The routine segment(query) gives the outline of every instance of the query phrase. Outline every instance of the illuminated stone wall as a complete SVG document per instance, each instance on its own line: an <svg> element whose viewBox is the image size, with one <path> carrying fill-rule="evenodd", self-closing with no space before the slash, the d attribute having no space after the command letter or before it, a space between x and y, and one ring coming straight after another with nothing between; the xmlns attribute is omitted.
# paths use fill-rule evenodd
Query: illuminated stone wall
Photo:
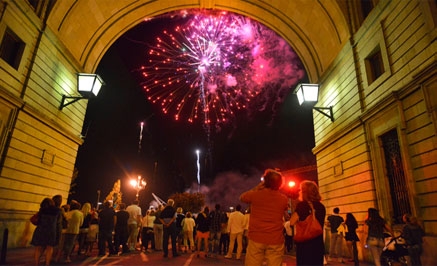
<svg viewBox="0 0 437 266"><path fill-rule="evenodd" d="M6 228L9 230L8 247L21 247L29 245L34 227L29 221L30 216L39 209L39 205L44 197L51 197L56 194L60 194L67 199L78 148L82 141L80 137L86 108L86 102L79 102L60 111L58 108L63 94L76 95L76 73L82 71L77 62L50 29L44 26L42 15L38 16L25 1L5 1L1 3L2 15L0 22L0 41L7 32L12 33L22 41L24 48L19 64L15 66L0 58L0 144L1 157L0 190L0 236Z"/></svg>
<svg viewBox="0 0 437 266"><path fill-rule="evenodd" d="M397 131L406 183L402 193L407 195L412 214L418 217L423 223L426 233L423 258L424 265L436 265L437 261L431 252L437 245L436 233L437 227L437 210L432 199L437 197L436 185L437 179L437 139L436 134L437 80L436 47L435 43L437 28L435 21L436 11L427 1L399 1L380 1L353 35L349 44L345 46L331 66L322 76L320 80L322 94L318 106L333 106L335 123L314 111L314 119L316 146L313 151L317 158L319 185L329 214L334 207L339 207L343 215L348 212L354 213L361 225L359 229L360 241L360 255L371 261L371 255L364 247L365 239L363 223L369 207L377 208L386 219L397 228L401 228L393 221L394 211L386 167L380 136L391 130ZM385 71L377 78L373 80L367 59L379 50ZM351 8L351 17L355 16L358 11Z"/></svg>

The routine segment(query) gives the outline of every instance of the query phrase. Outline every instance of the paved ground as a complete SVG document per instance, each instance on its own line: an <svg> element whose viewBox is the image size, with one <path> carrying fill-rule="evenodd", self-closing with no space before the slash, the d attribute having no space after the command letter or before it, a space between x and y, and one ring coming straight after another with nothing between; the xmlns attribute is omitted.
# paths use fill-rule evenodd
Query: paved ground
<svg viewBox="0 0 437 266"><path fill-rule="evenodd" d="M140 265L153 265L159 266L163 265L186 266L221 265L227 265L231 266L238 265L244 265L244 254L242 260L226 259L222 256L204 258L204 256L197 257L195 253L182 253L180 257L172 258L171 255L167 258L163 258L162 252L157 252L147 253L136 251L124 255L116 256L105 256L101 257L97 256L97 249L90 257L80 256L72 256L72 262L67 264L65 263L53 263L50 265L127 265L131 266ZM27 248L9 249L6 254L6 263L1 265L34 265L33 258L33 247ZM289 266L296 265L295 258L293 254L284 255L283 266ZM340 265L345 266L354 266L353 262L340 263L338 262L329 262L328 266L336 266ZM367 266L370 264L364 263L359 264ZM43 261L40 265L44 265Z"/></svg>

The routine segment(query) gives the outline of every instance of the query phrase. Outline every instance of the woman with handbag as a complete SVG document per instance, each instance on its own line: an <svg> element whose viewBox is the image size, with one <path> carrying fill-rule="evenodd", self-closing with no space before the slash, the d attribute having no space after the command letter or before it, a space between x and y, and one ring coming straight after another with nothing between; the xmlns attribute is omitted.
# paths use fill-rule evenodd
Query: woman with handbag
<svg viewBox="0 0 437 266"><path fill-rule="evenodd" d="M61 214L60 209L56 207L54 201L50 198L46 198L41 202L40 206L37 225L32 237L31 243L35 248L34 258L35 260L35 265L39 265L41 255L45 251L45 265L50 265L53 254L53 248L58 244L57 233L59 230L58 218Z"/></svg>
<svg viewBox="0 0 437 266"><path fill-rule="evenodd" d="M325 252L323 238L323 228L326 212L325 206L320 202L321 198L317 184L312 181L303 181L300 185L299 199L300 201L296 206L295 210L290 219L290 226L296 225L296 233L294 239L296 246L296 265L323 265Z"/></svg>

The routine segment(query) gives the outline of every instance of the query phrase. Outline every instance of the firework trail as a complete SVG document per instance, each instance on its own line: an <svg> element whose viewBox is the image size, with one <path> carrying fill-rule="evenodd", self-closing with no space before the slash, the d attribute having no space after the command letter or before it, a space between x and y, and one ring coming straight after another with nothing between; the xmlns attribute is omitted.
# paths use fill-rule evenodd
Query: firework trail
<svg viewBox="0 0 437 266"><path fill-rule="evenodd" d="M144 122L141 122L140 125L139 141L138 146L138 153L142 152L141 151L142 145L142 140L143 130Z"/></svg>
<svg viewBox="0 0 437 266"><path fill-rule="evenodd" d="M197 175L198 185L198 189L200 186L200 164L199 155L200 151L198 150L196 150L197 158Z"/></svg>

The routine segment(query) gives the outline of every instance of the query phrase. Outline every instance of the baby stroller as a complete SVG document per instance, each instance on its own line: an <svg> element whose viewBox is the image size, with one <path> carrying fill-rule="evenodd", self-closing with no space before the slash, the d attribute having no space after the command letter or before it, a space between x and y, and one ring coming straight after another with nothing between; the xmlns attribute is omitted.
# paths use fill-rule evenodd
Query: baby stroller
<svg viewBox="0 0 437 266"><path fill-rule="evenodd" d="M393 237L389 234L384 233L385 245L381 254L380 259L381 265L386 266L399 265L403 266L407 266L407 261L405 256L408 256L408 249L404 239L403 239L401 235L396 237Z"/></svg>

